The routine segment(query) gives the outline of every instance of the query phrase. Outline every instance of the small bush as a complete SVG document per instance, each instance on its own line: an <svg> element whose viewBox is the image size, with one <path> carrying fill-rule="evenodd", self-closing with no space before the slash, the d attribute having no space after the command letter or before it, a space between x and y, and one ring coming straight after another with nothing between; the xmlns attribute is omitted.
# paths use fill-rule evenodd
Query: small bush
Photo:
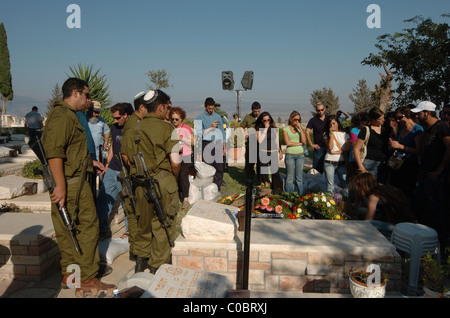
<svg viewBox="0 0 450 318"><path fill-rule="evenodd" d="M34 173L34 169L37 169L42 170L42 164L39 159L34 159L36 160L30 161L25 163L22 172L22 176L26 178L33 179L42 179L42 175L35 175Z"/></svg>

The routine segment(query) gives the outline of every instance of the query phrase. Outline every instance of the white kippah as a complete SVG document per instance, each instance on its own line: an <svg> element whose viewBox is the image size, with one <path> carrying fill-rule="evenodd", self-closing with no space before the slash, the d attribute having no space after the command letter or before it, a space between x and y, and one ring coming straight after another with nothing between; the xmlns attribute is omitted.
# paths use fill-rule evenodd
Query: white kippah
<svg viewBox="0 0 450 318"><path fill-rule="evenodd" d="M134 100L138 99L139 98L145 94L144 90L143 92L138 93L134 98Z"/></svg>
<svg viewBox="0 0 450 318"><path fill-rule="evenodd" d="M144 101L147 103L150 103L154 101L158 96L158 92L155 90L150 90L150 91L146 93L144 97Z"/></svg>

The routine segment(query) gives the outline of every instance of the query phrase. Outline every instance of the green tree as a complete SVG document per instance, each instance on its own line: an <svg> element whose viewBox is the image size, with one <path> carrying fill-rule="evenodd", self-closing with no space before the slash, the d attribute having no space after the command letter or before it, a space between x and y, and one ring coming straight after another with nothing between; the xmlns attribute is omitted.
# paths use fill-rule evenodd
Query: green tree
<svg viewBox="0 0 450 318"><path fill-rule="evenodd" d="M0 23L0 91L2 102L2 115L6 114L6 104L8 100L12 100L14 96L12 85L12 77L10 69L11 69L9 50L7 44L7 36L5 28L3 23Z"/></svg>
<svg viewBox="0 0 450 318"><path fill-rule="evenodd" d="M370 90L367 84L365 79L363 79L358 81L357 87L353 90L353 94L349 94L349 98L354 104L354 114L358 113L362 111L368 111L377 104L374 98L374 91Z"/></svg>
<svg viewBox="0 0 450 318"><path fill-rule="evenodd" d="M361 62L364 65L380 67L384 64L391 70L397 86L395 90L394 102L398 105L424 100L432 100L438 107L450 101L450 26L446 23L435 23L430 19L425 19L419 15L403 22L416 24L416 26L393 34L385 34L378 37L378 43L374 46L380 51L376 54L372 53ZM441 16L448 19L450 14L446 14Z"/></svg>
<svg viewBox="0 0 450 318"><path fill-rule="evenodd" d="M107 109L111 102L109 91L109 85L107 82L106 75L100 75L100 68L94 72L92 65L88 66L84 66L80 64L76 67L69 67L70 71L72 75L65 74L69 77L72 76L83 80L88 83L90 93L92 100L100 102L103 111L100 115L104 118L108 125L112 125L114 122L112 115L109 109Z"/></svg>
<svg viewBox="0 0 450 318"><path fill-rule="evenodd" d="M169 78L170 76L165 69L160 69L162 70L153 71L155 70L149 70L146 74L149 78L150 82L154 85L149 85L147 84L148 89L154 90L156 89L160 89L173 87L174 86L169 84Z"/></svg>
<svg viewBox="0 0 450 318"><path fill-rule="evenodd" d="M315 90L311 95L310 101L314 108L316 107L317 103L322 102L326 110L326 114L335 114L338 109L340 108L339 97L334 95L334 91L330 88L326 89L325 87L321 90ZM315 114L315 110L311 113Z"/></svg>
<svg viewBox="0 0 450 318"><path fill-rule="evenodd" d="M52 97L48 100L47 107L46 115L47 117L56 102L61 101L63 98L62 92L57 82L55 85L55 86L52 91Z"/></svg>

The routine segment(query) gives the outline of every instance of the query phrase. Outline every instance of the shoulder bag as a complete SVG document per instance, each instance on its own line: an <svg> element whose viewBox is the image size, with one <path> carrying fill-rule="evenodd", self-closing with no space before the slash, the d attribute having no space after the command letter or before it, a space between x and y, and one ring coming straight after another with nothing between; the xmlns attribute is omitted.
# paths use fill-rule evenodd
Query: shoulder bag
<svg viewBox="0 0 450 318"><path fill-rule="evenodd" d="M366 133L365 137L364 142L360 150L360 154L361 162L364 162L365 158L367 154L367 146L370 135L370 128L366 126Z"/></svg>

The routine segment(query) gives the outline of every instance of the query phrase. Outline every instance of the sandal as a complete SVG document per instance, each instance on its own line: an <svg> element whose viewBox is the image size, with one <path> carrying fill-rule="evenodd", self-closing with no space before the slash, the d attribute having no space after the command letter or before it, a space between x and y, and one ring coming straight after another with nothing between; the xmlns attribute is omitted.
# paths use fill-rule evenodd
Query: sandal
<svg viewBox="0 0 450 318"><path fill-rule="evenodd" d="M129 232L125 232L124 234L121 234L123 235L119 238L123 239L128 238L130 236Z"/></svg>

